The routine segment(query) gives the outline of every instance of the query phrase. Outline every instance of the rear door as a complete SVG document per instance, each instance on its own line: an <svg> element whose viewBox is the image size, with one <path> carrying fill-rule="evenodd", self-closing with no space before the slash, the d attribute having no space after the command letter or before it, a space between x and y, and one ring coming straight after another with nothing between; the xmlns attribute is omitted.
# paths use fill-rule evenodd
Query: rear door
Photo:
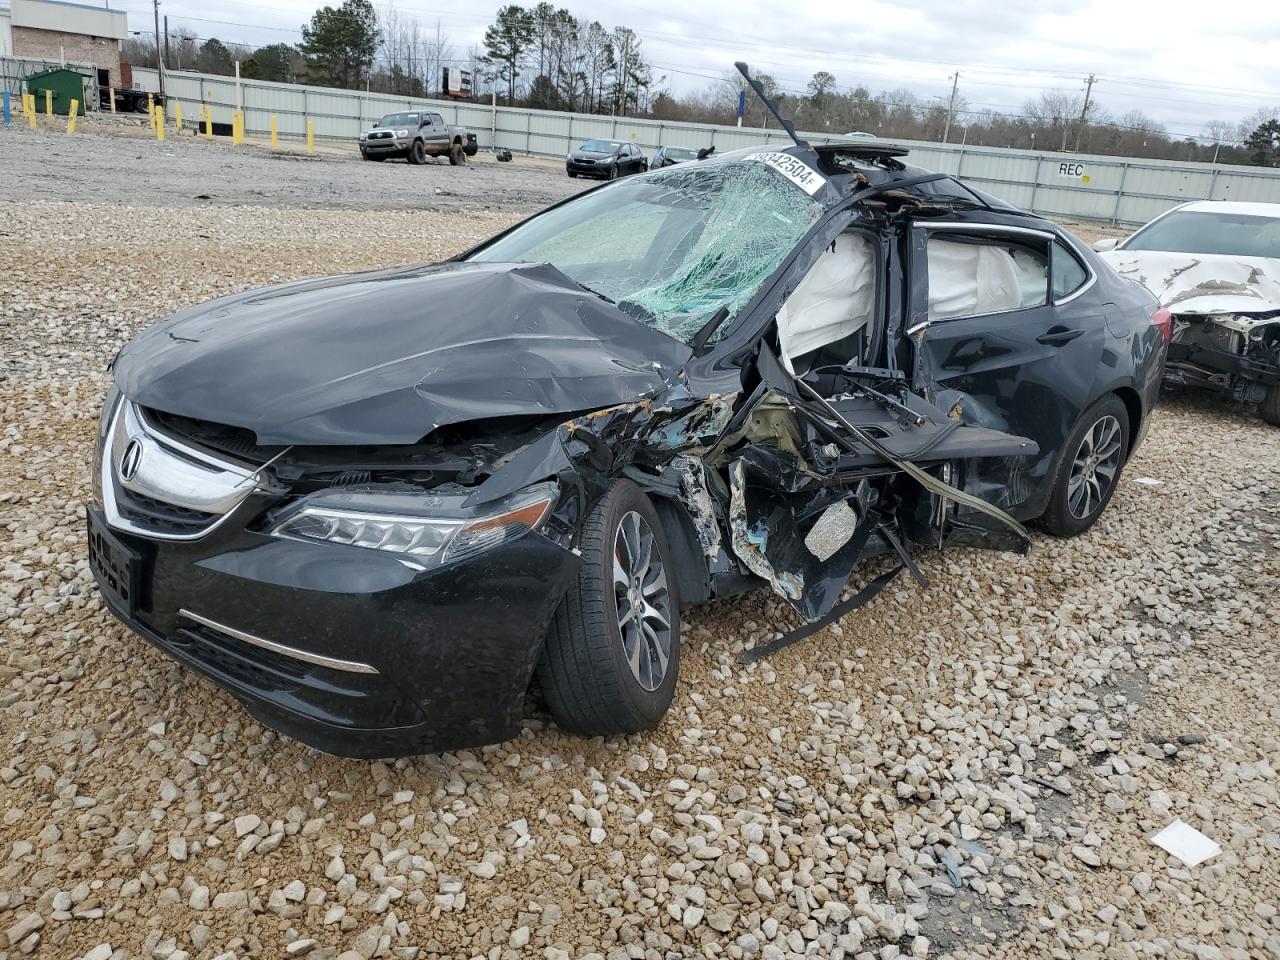
<svg viewBox="0 0 1280 960"><path fill-rule="evenodd" d="M1051 231L995 224L939 222L915 226L911 234L909 323L906 331L916 348L914 384L951 418L1035 440L1040 452L1011 473L1009 465L988 460L975 462L967 486L1022 520L1040 514L1049 495L1057 455L1081 411L1090 402L1107 335L1104 315L1088 291L1094 279L1087 269ZM1054 261L1058 263L1059 283L1053 284Z"/></svg>
<svg viewBox="0 0 1280 960"><path fill-rule="evenodd" d="M447 147L449 140L449 136L447 128L440 114L436 113L429 114L431 124L429 137L426 142L430 145L440 148Z"/></svg>

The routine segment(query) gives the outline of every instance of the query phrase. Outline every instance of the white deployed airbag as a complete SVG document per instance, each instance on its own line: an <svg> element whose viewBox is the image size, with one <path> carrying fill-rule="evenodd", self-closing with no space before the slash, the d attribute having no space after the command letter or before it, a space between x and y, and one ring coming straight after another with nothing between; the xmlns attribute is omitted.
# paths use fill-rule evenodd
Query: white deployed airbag
<svg viewBox="0 0 1280 960"><path fill-rule="evenodd" d="M871 241L860 234L842 234L822 254L778 312L777 321L783 362L788 371L794 373L793 360L828 344L841 340L868 325L874 315L876 296L875 272L876 260Z"/></svg>
<svg viewBox="0 0 1280 960"><path fill-rule="evenodd" d="M1008 249L985 243L968 243L934 238L928 243L929 317L931 321L1018 309L1025 304L1020 274Z"/></svg>

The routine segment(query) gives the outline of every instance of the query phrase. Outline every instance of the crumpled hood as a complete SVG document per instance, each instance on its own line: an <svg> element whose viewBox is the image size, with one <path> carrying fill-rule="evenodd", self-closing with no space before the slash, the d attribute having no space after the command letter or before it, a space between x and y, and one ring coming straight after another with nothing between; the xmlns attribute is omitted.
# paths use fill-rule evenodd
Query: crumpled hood
<svg viewBox="0 0 1280 960"><path fill-rule="evenodd" d="M122 350L115 363L115 380L125 395L139 404L173 414L248 428L261 444L411 444L442 425L489 417L570 413L599 408L651 395L662 389L690 356L689 347L635 320L582 288L550 265L460 263L316 279L242 293L184 310L142 332Z"/></svg>
<svg viewBox="0 0 1280 960"><path fill-rule="evenodd" d="M1261 313L1280 310L1280 260L1239 256L1116 250L1100 254L1120 275L1141 283L1175 314L1205 315L1210 314Z"/></svg>

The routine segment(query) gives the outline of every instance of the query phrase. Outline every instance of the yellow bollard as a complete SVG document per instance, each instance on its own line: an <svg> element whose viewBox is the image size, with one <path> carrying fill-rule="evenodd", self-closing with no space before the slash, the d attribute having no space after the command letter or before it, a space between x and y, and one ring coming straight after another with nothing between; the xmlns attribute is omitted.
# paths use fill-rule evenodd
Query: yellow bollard
<svg viewBox="0 0 1280 960"><path fill-rule="evenodd" d="M165 141L165 111L163 106L157 106L155 109L156 131L156 137L158 141Z"/></svg>
<svg viewBox="0 0 1280 960"><path fill-rule="evenodd" d="M174 115L175 133L180 135L181 133L183 121L182 116L182 108L180 102L175 101L174 106Z"/></svg>
<svg viewBox="0 0 1280 960"><path fill-rule="evenodd" d="M37 128L37 115L35 103L35 94L28 94L26 98L26 103L29 126L32 130Z"/></svg>
<svg viewBox="0 0 1280 960"><path fill-rule="evenodd" d="M45 89L45 113L46 117L52 117L52 89Z"/></svg>
<svg viewBox="0 0 1280 960"><path fill-rule="evenodd" d="M212 112L210 107L204 107L205 121L205 136L207 140L212 140Z"/></svg>
<svg viewBox="0 0 1280 960"><path fill-rule="evenodd" d="M114 88L108 87L108 101L111 114L112 113L117 113Z"/></svg>
<svg viewBox="0 0 1280 960"><path fill-rule="evenodd" d="M271 149L274 150L278 149L278 132L277 119L275 115L272 115L270 119L271 145Z"/></svg>
<svg viewBox="0 0 1280 960"><path fill-rule="evenodd" d="M314 153L314 127L313 122L309 119L306 120L306 133L307 153L310 154Z"/></svg>
<svg viewBox="0 0 1280 960"><path fill-rule="evenodd" d="M69 134L74 134L76 129L78 106L79 108L79 101L75 99L70 100L70 106L66 131Z"/></svg>

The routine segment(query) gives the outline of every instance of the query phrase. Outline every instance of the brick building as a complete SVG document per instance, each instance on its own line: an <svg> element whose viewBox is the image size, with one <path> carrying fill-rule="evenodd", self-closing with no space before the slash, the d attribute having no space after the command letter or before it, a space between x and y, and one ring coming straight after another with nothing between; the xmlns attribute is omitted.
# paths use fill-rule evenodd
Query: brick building
<svg viewBox="0 0 1280 960"><path fill-rule="evenodd" d="M104 86L121 87L121 42L128 37L127 14L123 11L101 6L92 6L60 0L8 0L8 11L0 7L0 50L8 49L13 57L58 63L91 64L98 70L97 82Z"/></svg>

